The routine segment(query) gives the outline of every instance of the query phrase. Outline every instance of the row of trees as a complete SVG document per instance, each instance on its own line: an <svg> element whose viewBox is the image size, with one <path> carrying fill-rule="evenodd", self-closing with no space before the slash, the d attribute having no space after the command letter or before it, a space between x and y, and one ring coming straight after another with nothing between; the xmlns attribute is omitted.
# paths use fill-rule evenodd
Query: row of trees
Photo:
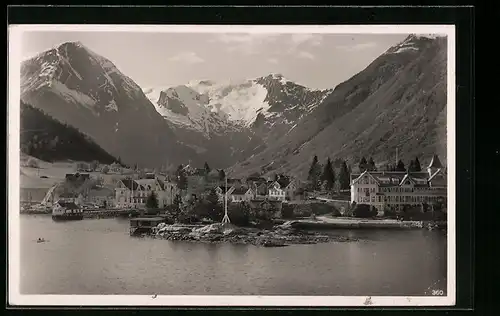
<svg viewBox="0 0 500 316"><path fill-rule="evenodd" d="M175 180L179 189L182 191L182 190L186 190L188 186L188 173L185 169L185 166L181 164L177 168L177 169L175 173ZM225 179L226 175L224 170L219 168L218 172L218 176L219 180L223 181ZM205 162L204 166L205 172L205 176L209 176L208 175L212 170L209 166L207 162Z"/></svg>
<svg viewBox="0 0 500 316"><path fill-rule="evenodd" d="M411 160L409 164L407 169L403 161L401 160L398 161L397 164L390 164L386 166L386 171L398 171L403 172L407 171L412 172L418 172L422 171L421 165L418 159L418 157L417 157L413 160Z"/></svg>
<svg viewBox="0 0 500 316"><path fill-rule="evenodd" d="M417 157L409 162L408 169L407 169L403 161L399 159L396 164L389 164L385 166L385 171L398 171L403 172L407 171L412 172L418 172L422 170L420 162ZM358 165L359 170L361 173L365 171L377 171L375 163L371 156L367 162L366 157L362 157Z"/></svg>
<svg viewBox="0 0 500 316"><path fill-rule="evenodd" d="M324 166L321 165L318 160L318 157L315 155L308 173L308 180L310 185L310 189L314 190L318 190L322 188L329 191L333 190L337 181L340 190L345 190L349 189L350 185L350 174L351 172L346 162L342 160L340 164L339 171L338 180L335 172L334 167L330 158L328 158Z"/></svg>

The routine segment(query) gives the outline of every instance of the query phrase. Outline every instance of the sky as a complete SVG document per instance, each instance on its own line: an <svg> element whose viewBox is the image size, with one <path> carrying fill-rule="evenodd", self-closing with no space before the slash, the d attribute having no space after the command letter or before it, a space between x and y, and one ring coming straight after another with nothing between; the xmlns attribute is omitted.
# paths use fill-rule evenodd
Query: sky
<svg viewBox="0 0 500 316"><path fill-rule="evenodd" d="M363 69L390 47L404 40L408 34L332 34L310 33L282 34L262 33L151 33L68 31L30 31L22 34L22 56L24 60L69 41L78 41L96 53L111 60L120 71L131 78L144 89L152 87L165 87L184 84L193 80L207 79L219 81L252 79L274 73L282 74L285 78L314 89L329 89L348 79Z"/></svg>

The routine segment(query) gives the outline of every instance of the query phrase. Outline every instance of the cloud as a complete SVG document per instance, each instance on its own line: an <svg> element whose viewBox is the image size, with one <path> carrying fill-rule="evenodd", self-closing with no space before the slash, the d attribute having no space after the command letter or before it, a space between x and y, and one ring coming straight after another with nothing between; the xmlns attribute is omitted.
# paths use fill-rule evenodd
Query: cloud
<svg viewBox="0 0 500 316"><path fill-rule="evenodd" d="M204 60L195 53L193 52L182 52L178 54L169 58L170 61L181 62L187 63L190 64L194 64L204 62Z"/></svg>
<svg viewBox="0 0 500 316"><path fill-rule="evenodd" d="M313 46L317 46L321 45L322 40L323 36L318 34L302 33L298 33L296 34L292 34L291 36L291 40L294 45L294 46L298 46L302 44L307 44Z"/></svg>
<svg viewBox="0 0 500 316"><path fill-rule="evenodd" d="M275 58L270 58L266 60L270 63L277 64L278 62L279 61Z"/></svg>
<svg viewBox="0 0 500 316"><path fill-rule="evenodd" d="M362 43L351 45L343 45L337 46L337 48L346 51L358 51L375 47L377 46L377 43L373 42L365 42L367 43Z"/></svg>
<svg viewBox="0 0 500 316"><path fill-rule="evenodd" d="M302 52L299 52L297 56L300 58L308 59L313 60L315 59L314 55L309 52L304 51L300 51Z"/></svg>
<svg viewBox="0 0 500 316"><path fill-rule="evenodd" d="M260 53L267 45L275 41L280 34L264 33L224 33L222 34L218 34L209 42L219 42L227 45L227 50L231 52L238 52L247 55L252 55Z"/></svg>

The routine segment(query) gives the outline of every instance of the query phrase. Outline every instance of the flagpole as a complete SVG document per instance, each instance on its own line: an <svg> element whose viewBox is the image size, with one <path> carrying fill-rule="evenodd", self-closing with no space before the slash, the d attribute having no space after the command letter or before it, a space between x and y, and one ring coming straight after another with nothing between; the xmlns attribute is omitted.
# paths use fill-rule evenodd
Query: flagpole
<svg viewBox="0 0 500 316"><path fill-rule="evenodd" d="M230 222L230 221L227 210L227 198L228 194L227 187L227 174L225 174L225 196L224 207L225 211L224 216L222 220L222 224L229 224Z"/></svg>

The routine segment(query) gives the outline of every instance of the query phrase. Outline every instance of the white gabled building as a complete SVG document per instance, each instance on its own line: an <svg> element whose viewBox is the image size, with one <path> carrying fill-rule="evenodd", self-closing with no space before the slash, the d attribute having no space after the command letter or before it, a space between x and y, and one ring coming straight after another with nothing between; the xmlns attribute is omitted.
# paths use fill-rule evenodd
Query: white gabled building
<svg viewBox="0 0 500 316"><path fill-rule="evenodd" d="M145 208L148 196L153 192L156 194L158 202L158 207L161 208L173 204L175 197L178 193L177 187L174 183L157 179L140 179L136 180L128 179L125 179L118 181L117 186L115 189L115 207L120 208Z"/></svg>
<svg viewBox="0 0 500 316"><path fill-rule="evenodd" d="M268 185L268 198L272 200L278 200L285 201L286 197L286 192L276 180Z"/></svg>
<svg viewBox="0 0 500 316"><path fill-rule="evenodd" d="M351 175L351 203L364 204L372 205L379 210L390 209L401 209L403 205L418 206L424 203L430 204L440 202L446 203L447 191L447 176L444 169L437 156L435 154L427 169L427 172L410 172L378 171L374 172L366 171L360 174L355 174Z"/></svg>

